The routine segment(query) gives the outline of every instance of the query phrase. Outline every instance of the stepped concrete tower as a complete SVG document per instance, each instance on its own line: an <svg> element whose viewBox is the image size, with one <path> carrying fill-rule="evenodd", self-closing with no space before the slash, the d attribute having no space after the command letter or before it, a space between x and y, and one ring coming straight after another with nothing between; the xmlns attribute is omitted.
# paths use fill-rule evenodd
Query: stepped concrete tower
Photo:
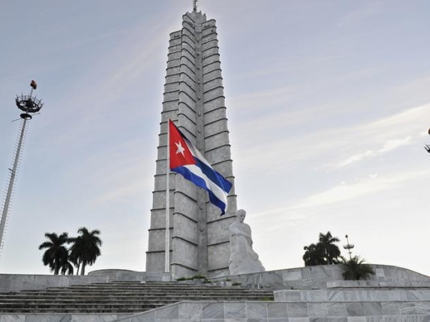
<svg viewBox="0 0 430 322"><path fill-rule="evenodd" d="M220 210L209 202L207 192L198 188L181 176L174 173L169 174L170 194L170 270L174 278L203 274L207 276L217 276L228 272L230 252L229 237L229 225L234 222L237 208L226 114L225 100L223 90L216 26L215 20L207 20L206 15L197 10L195 4L193 12L183 15L182 29L170 34L170 38L166 74L156 170L146 264L146 272L161 272L165 270L166 194L167 148L167 119L171 119L200 151L216 170L234 185L228 197L228 207L225 215L220 216Z"/></svg>

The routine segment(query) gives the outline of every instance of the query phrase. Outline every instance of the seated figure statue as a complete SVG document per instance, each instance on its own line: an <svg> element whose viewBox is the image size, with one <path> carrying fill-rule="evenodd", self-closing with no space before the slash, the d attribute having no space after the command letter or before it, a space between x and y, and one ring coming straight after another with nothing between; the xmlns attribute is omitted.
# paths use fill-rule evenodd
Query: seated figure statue
<svg viewBox="0 0 430 322"><path fill-rule="evenodd" d="M266 271L259 260L258 254L252 249L253 240L252 242L251 229L249 225L244 222L246 211L241 209L237 211L236 215L237 217L235 222L229 226L230 240L230 246L231 254L229 262L229 267L230 275L234 275Z"/></svg>

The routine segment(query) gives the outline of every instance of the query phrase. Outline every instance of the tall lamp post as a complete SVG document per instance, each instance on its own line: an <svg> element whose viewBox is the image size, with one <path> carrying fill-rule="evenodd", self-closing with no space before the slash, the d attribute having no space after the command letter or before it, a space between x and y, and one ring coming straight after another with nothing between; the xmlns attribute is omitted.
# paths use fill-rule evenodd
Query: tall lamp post
<svg viewBox="0 0 430 322"><path fill-rule="evenodd" d="M354 245L349 243L348 235L345 235L345 237L347 240L347 245L343 246L344 249L347 250L351 261L352 258L351 253L352 253L351 250L352 249L354 248Z"/></svg>
<svg viewBox="0 0 430 322"><path fill-rule="evenodd" d="M37 89L37 84L33 79L30 84L31 88L31 91L29 95L21 95L16 97L15 101L16 105L23 113L20 114L20 118L22 119L18 142L15 153L12 170L9 167L10 176L0 222L0 250L2 250L4 245L4 238L5 228L11 203L13 190L22 150L23 144L25 138L27 122L32 119L32 114L39 112L43 106L42 101L33 96L33 91Z"/></svg>

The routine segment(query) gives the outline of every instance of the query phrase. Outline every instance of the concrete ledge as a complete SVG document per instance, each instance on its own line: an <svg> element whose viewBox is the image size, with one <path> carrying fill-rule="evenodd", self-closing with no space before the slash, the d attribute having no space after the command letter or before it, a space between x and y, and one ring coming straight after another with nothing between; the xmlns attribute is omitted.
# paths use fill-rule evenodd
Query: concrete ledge
<svg viewBox="0 0 430 322"><path fill-rule="evenodd" d="M239 282L243 285L248 287L259 288L286 289L326 289L330 284L330 287L338 287L341 285L347 285L348 282L344 281L342 275L343 270L342 265L322 265L299 268L288 269L245 274L241 275L229 276L234 282ZM417 283L430 283L430 277L404 268L394 266L382 265L370 265L374 268L376 275L370 277L368 281L378 283L408 283L412 282ZM218 278L221 279L226 278L226 276ZM353 284L358 282L351 281Z"/></svg>
<svg viewBox="0 0 430 322"><path fill-rule="evenodd" d="M421 301L430 301L430 288L417 289L415 288L405 289L390 287L385 288L372 288L364 289L360 288L354 289L308 290L280 290L274 292L275 302L305 302L309 303L320 302L365 302L398 302Z"/></svg>
<svg viewBox="0 0 430 322"><path fill-rule="evenodd" d="M170 281L170 274L154 272L140 272L117 269L110 269L106 270L99 270L91 272L87 276L65 275L32 275L10 274L0 274L0 292L18 292L22 290L42 290L51 287L67 287L73 285L86 285L94 283L101 283L113 281Z"/></svg>
<svg viewBox="0 0 430 322"><path fill-rule="evenodd" d="M371 321L429 321L430 315L430 302L381 303L377 302L371 303L360 302L354 303L332 303L322 302L316 303L254 302L250 301L234 302L193 302L185 301L131 316L117 319L116 321L129 322L160 322L164 321L175 322L193 321L208 322L228 322L232 321L249 322L272 322L276 321L283 322L312 322L316 321L327 322L332 321L343 322L358 321L362 322Z"/></svg>
<svg viewBox="0 0 430 322"><path fill-rule="evenodd" d="M105 314L1 314L0 321L15 322L40 322L44 321L49 322L109 322L114 321L125 316L124 314L119 315Z"/></svg>

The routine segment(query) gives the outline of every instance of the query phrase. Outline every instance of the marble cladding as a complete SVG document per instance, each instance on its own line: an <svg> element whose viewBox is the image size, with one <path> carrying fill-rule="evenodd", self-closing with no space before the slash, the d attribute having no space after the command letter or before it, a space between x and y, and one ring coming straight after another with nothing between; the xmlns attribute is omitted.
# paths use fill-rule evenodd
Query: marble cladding
<svg viewBox="0 0 430 322"><path fill-rule="evenodd" d="M164 101L168 101L175 100L178 98L178 92L174 91L172 92L168 92L163 95L163 97ZM173 71L172 69L171 71Z"/></svg>
<svg viewBox="0 0 430 322"><path fill-rule="evenodd" d="M206 81L205 84L207 92L209 90L210 90L214 89L218 87L223 86L223 82L221 77L216 77L218 78L212 78Z"/></svg>
<svg viewBox="0 0 430 322"><path fill-rule="evenodd" d="M239 301L220 302L208 301L197 302L185 301L131 316L108 314L1 314L0 322L37 322L41 321L100 322L110 321L143 322L147 321L160 322L183 322L187 321L216 322L272 322L276 321L301 322L343 322L366 321L371 322L394 321L430 321L430 278L420 274L398 267L375 265L373 266L380 271L374 280L364 281L329 281L323 289L287 289L275 291L275 302ZM167 280L171 277L167 274L114 270L101 270L90 272L89 276L0 275L0 289L16 291L16 285L25 285L27 289L40 289L49 286L64 286L116 280ZM298 280L305 275L307 279L317 276L327 280L337 275L332 268L319 267L323 271L313 275L317 269L310 270L307 268L267 272L264 280L262 273L248 274L254 277L253 281L260 287L269 280L274 285ZM175 267L182 270L179 274L186 274L186 269L182 267ZM234 282L238 276L230 276ZM386 279L387 271L391 279Z"/></svg>
<svg viewBox="0 0 430 322"><path fill-rule="evenodd" d="M214 229L211 229L212 224L210 222L208 225L208 243L209 245L214 244L216 244L226 240L229 240L229 226L234 222L236 218L235 217L231 217L215 222L213 222L214 226L215 224ZM220 218L215 218L218 219Z"/></svg>
<svg viewBox="0 0 430 322"><path fill-rule="evenodd" d="M379 275L372 276L368 281L343 281L342 272L342 265L323 265L317 266L271 271L256 273L231 276L232 280L240 283L249 287L259 288L286 289L325 289L328 287L345 287L348 285L355 285L360 286L368 284L370 286L374 283L379 283L378 286L386 286L393 285L417 286L421 285L426 286L430 285L430 277L410 270L398 267L385 265L372 265L373 268L379 270Z"/></svg>
<svg viewBox="0 0 430 322"><path fill-rule="evenodd" d="M198 253L197 246L187 241L180 238L173 237L172 245L173 249L172 265L180 264L182 266L188 267L194 269L198 268L196 265L197 261ZM190 275L179 275L173 274L174 278L178 278ZM187 254L187 256L183 256L183 254Z"/></svg>
<svg viewBox="0 0 430 322"><path fill-rule="evenodd" d="M400 302L382 303L378 302L334 303L320 302L312 303L300 302L296 303L284 302L232 301L227 302L213 301L185 301L142 313L133 315L96 314L4 314L0 316L0 321L11 322L67 321L74 322L103 322L112 321L135 322L183 322L187 321L202 322L255 322L260 321L264 322L285 321L291 322L295 321L322 322L345 321L343 322L358 321L378 322L387 321L430 321L430 302Z"/></svg>
<svg viewBox="0 0 430 322"><path fill-rule="evenodd" d="M177 119L177 111L176 109L178 105L178 101L167 101L169 102L164 102L162 103L163 107L163 118Z"/></svg>
<svg viewBox="0 0 430 322"><path fill-rule="evenodd" d="M205 43L210 41L218 39L217 38L217 33L215 32L213 32L209 34L204 36L204 39L202 36L202 43L205 44Z"/></svg>
<svg viewBox="0 0 430 322"><path fill-rule="evenodd" d="M150 237L149 242L150 244L147 246L153 251L160 251L164 250L165 238L165 229L159 229L155 230L150 230L149 233ZM170 236L170 241L172 237L173 236Z"/></svg>
<svg viewBox="0 0 430 322"><path fill-rule="evenodd" d="M206 80L204 75L212 72L218 70L216 71L220 71L221 69L221 65L219 61L214 61L216 62L209 63L205 65L202 66L203 75L203 79L204 81Z"/></svg>
<svg viewBox="0 0 430 322"><path fill-rule="evenodd" d="M181 104L181 107L179 113L178 111L178 115L182 115L189 119L187 120L193 120L194 118L195 111L188 105L184 104ZM193 123L193 127L195 127L195 123ZM190 122L192 121L188 121Z"/></svg>
<svg viewBox="0 0 430 322"><path fill-rule="evenodd" d="M230 147L229 145L224 145L226 146L221 146L213 150L207 152L205 155L208 161L213 163L217 163L222 162L226 160L231 160L231 156Z"/></svg>
<svg viewBox="0 0 430 322"><path fill-rule="evenodd" d="M209 82L213 79L219 78L223 78L221 76L221 69L217 69L213 68L211 70L206 72L203 76L203 81L204 83Z"/></svg>
<svg viewBox="0 0 430 322"><path fill-rule="evenodd" d="M235 302L189 302L185 301L129 317L124 317L116 320L126 322L145 322L149 321L158 322L176 321L181 322L189 321L214 322L272 322L276 321L297 322L347 322L370 321L374 322L391 321L430 321L430 315L429 311L420 311L417 305L405 305L409 308L403 312L398 310L385 311L381 303L292 303L270 302ZM429 307L430 303L426 302L422 307Z"/></svg>
<svg viewBox="0 0 430 322"><path fill-rule="evenodd" d="M170 274L155 272L140 272L125 270L110 269L112 270L99 270L90 272L87 276L39 275L0 274L0 292L17 292L23 290L41 290L50 287L65 287L73 285L85 285L93 283L100 283L112 281L170 281Z"/></svg>
<svg viewBox="0 0 430 322"><path fill-rule="evenodd" d="M154 191L165 191L166 189L166 175L164 174L162 175L157 175L155 179L157 180L154 180ZM170 186L170 189L175 189L175 182L176 184L175 176L176 174L175 173L171 173L169 176L170 180L169 182Z"/></svg>
<svg viewBox="0 0 430 322"><path fill-rule="evenodd" d="M186 58L191 62L195 60L195 56L188 51L189 50L183 49L181 53L179 54L182 55L181 58ZM192 73L195 74L192 70L191 68Z"/></svg>
<svg viewBox="0 0 430 322"><path fill-rule="evenodd" d="M153 312L143 315L123 318L123 315L102 315L58 314L51 316L45 315L10 315L8 314L0 316L0 322L86 322L112 322L116 321L133 322L186 322L190 321L197 322L425 322L429 321L429 316L420 316L412 315L408 316L368 317L329 317L325 318L313 317L267 318L219 318L215 319L209 318L193 318L195 319L181 318L174 319L164 318L156 318Z"/></svg>
<svg viewBox="0 0 430 322"><path fill-rule="evenodd" d="M185 266L174 264L171 265L171 270L172 276L176 277L175 278L179 276L191 276L196 275L197 271L197 269L195 268L189 268ZM173 264L173 259L172 262Z"/></svg>
<svg viewBox="0 0 430 322"><path fill-rule="evenodd" d="M125 316L124 314L61 314L0 314L0 322L109 322L114 321Z"/></svg>
<svg viewBox="0 0 430 322"><path fill-rule="evenodd" d="M204 103L205 109L205 114L209 114L207 113L214 111L212 110L218 109L221 107L225 107L225 101L224 97L220 97L218 98Z"/></svg>
<svg viewBox="0 0 430 322"><path fill-rule="evenodd" d="M166 200L166 191L154 191L153 206L152 204L153 209L159 209L164 208L165 210ZM174 196L174 191L170 190L170 200L173 200Z"/></svg>
<svg viewBox="0 0 430 322"><path fill-rule="evenodd" d="M205 133L207 137L210 136L217 134L221 132L228 132L226 120L221 118L213 122L206 125L205 129ZM227 141L221 141L223 142L228 143L228 139ZM219 146L219 141L218 144Z"/></svg>
<svg viewBox="0 0 430 322"><path fill-rule="evenodd" d="M211 271L215 270L224 269L228 269L228 266L226 263L228 263L229 259L230 251L229 247L230 247L229 243L224 243L220 244L214 245L208 247L208 269ZM213 273L209 272L208 272L207 276L211 277ZM228 274L228 270L226 272L226 274Z"/></svg>
<svg viewBox="0 0 430 322"><path fill-rule="evenodd" d="M189 241L195 244L197 244L198 240L194 238L197 236L197 223L193 221L187 217L178 214L174 216L174 220L173 225L176 227L174 231L174 236L176 237L180 237Z"/></svg>
<svg viewBox="0 0 430 322"><path fill-rule="evenodd" d="M324 290L279 290L274 292L276 301L301 302L364 302L362 301L371 302L412 301L430 301L430 288L413 288L409 289L392 287L385 289L367 289L357 288L349 290L348 289Z"/></svg>
<svg viewBox="0 0 430 322"><path fill-rule="evenodd" d="M220 132L212 135L212 136L205 139L205 146L207 150L218 148L218 144L219 140L223 140L225 142L230 142L228 141L229 133L226 131L222 132Z"/></svg>
<svg viewBox="0 0 430 322"><path fill-rule="evenodd" d="M181 72L180 65L180 60L178 59L174 59L176 60L171 60L167 63L169 64L167 69L166 70L166 76L175 75L180 73ZM171 90L165 90L164 94L163 95L163 101L170 101L178 98L177 96L178 91L177 88L171 88ZM172 95L172 94L176 94L176 95Z"/></svg>
<svg viewBox="0 0 430 322"><path fill-rule="evenodd" d="M203 54L206 54L206 50L207 51L212 48L214 47L218 47L218 41L217 39L213 39L213 40L206 42L202 44L202 50Z"/></svg>
<svg viewBox="0 0 430 322"><path fill-rule="evenodd" d="M146 270L149 272L160 272L164 271L165 267L165 254L164 250L162 251L155 251L147 252L146 256L147 260ZM170 261L171 263L172 254L170 251Z"/></svg>
<svg viewBox="0 0 430 322"><path fill-rule="evenodd" d="M183 42L182 43L182 48L180 49L186 50L190 52L193 52L195 49L195 45L193 44L188 43L190 42L185 41Z"/></svg>
<svg viewBox="0 0 430 322"><path fill-rule="evenodd" d="M170 60L167 62L167 66L166 73L168 76L170 73L169 69L172 68L181 66L180 65L180 59L176 59L174 60ZM168 88L173 84L171 83L166 82L165 87L165 91L175 90L177 88Z"/></svg>
<svg viewBox="0 0 430 322"><path fill-rule="evenodd" d="M205 102L212 100L219 97L223 95L223 88L222 86L218 86L218 87L207 89L209 90L205 91L203 97Z"/></svg>

